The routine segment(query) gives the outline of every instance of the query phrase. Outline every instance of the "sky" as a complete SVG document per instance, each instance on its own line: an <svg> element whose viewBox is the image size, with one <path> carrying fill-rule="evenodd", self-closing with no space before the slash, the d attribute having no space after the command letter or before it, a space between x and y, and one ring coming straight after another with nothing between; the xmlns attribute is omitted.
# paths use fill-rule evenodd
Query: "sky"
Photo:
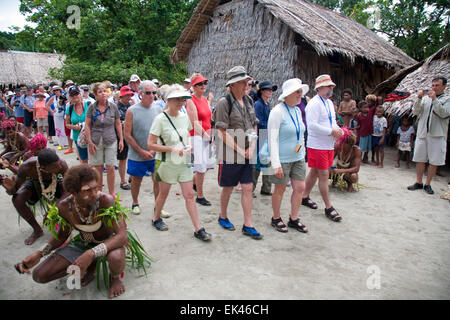
<svg viewBox="0 0 450 320"><path fill-rule="evenodd" d="M27 22L25 17L19 12L19 8L20 0L0 0L0 31L11 32L11 31L8 27L12 25L17 26L21 29L27 24L31 25L31 23Z"/></svg>

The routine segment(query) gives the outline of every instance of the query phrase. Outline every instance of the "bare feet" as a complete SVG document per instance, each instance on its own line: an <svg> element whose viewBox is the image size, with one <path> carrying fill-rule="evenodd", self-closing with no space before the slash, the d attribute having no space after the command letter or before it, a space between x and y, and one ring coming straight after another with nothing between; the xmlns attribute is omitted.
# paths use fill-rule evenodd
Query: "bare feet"
<svg viewBox="0 0 450 320"><path fill-rule="evenodd" d="M400 166L400 164L398 162L395 166L395 168L399 168Z"/></svg>
<svg viewBox="0 0 450 320"><path fill-rule="evenodd" d="M44 233L43 232L41 228L39 231L34 231L30 237L29 237L24 241L25 245L32 245L38 238L42 237Z"/></svg>
<svg viewBox="0 0 450 320"><path fill-rule="evenodd" d="M118 276L111 279L109 294L110 299L111 298L114 298L119 296L123 294L125 291L125 287L121 280L120 281L120 276Z"/></svg>
<svg viewBox="0 0 450 320"><path fill-rule="evenodd" d="M380 164L376 166L379 168L383 168L383 164Z"/></svg>
<svg viewBox="0 0 450 320"><path fill-rule="evenodd" d="M405 168L410 169L410 165L407 161L406 166L407 167Z"/></svg>
<svg viewBox="0 0 450 320"><path fill-rule="evenodd" d="M352 193L356 191L353 187L353 186L352 182L351 184L348 184L348 186L347 191Z"/></svg>

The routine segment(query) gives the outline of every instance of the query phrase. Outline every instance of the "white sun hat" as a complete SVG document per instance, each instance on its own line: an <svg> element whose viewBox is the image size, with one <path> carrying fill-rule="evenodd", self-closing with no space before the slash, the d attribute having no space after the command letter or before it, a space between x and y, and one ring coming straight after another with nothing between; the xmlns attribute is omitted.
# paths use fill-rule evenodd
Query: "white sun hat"
<svg viewBox="0 0 450 320"><path fill-rule="evenodd" d="M293 78L288 80L283 83L282 88L282 93L278 100L280 101L284 101L286 97L290 95L300 89L302 89L302 94L303 96L307 94L309 90L309 86L307 84L303 84L301 80L297 78Z"/></svg>
<svg viewBox="0 0 450 320"><path fill-rule="evenodd" d="M189 91L188 91L183 88L184 89L174 89L168 92L167 98L166 99L168 100L174 98L180 98L191 99L191 95Z"/></svg>

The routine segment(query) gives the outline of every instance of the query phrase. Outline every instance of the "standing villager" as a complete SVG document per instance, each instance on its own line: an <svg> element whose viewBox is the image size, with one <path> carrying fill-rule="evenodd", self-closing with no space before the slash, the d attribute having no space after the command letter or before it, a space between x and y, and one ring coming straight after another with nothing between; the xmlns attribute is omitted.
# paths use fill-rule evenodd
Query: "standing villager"
<svg viewBox="0 0 450 320"><path fill-rule="evenodd" d="M148 141L148 148L158 152L157 159L161 161L155 178L159 181L159 193L155 205L154 216L151 222L155 228L160 231L166 231L168 228L161 218L161 212L166 201L172 185L179 184L186 204L186 208L190 216L195 229L194 236L199 239L205 241L211 240L211 235L204 230L206 229L200 226L196 204L194 200L193 181L193 172L191 167L187 158L193 150L188 140L189 132L192 128L191 122L186 114L180 112L182 107L191 96L182 86L175 84L169 90L167 97L167 110L157 116L153 122Z"/></svg>
<svg viewBox="0 0 450 320"><path fill-rule="evenodd" d="M318 208L317 204L312 201L309 196L312 189L315 184L319 180L318 186L323 200L325 204L325 215L333 221L338 222L343 219L332 206L329 195L329 168L333 166L335 141L343 135L342 129L337 126L333 103L329 99L333 94L333 90L336 85L331 79L330 75L321 75L316 80L315 90L317 91L317 95L311 99L306 108L306 114L308 126L308 166L311 169L306 179L306 186L302 203L304 205L314 209Z"/></svg>
<svg viewBox="0 0 450 320"><path fill-rule="evenodd" d="M103 169L105 165L106 167L108 191L113 197L117 197L114 191L116 158L117 150L117 143L119 146L119 151L123 151L123 140L122 125L120 119L120 114L116 105L107 101L107 86L103 83L96 83L93 88L93 92L96 98L96 102L90 105L86 114L85 132L88 143L88 149L89 153L88 160L89 165L93 166L98 170L100 177L100 185L103 185Z"/></svg>
<svg viewBox="0 0 450 320"><path fill-rule="evenodd" d="M450 95L444 92L447 84L447 79L443 77L436 77L432 82L432 87L426 96L423 90L418 92L418 99L415 103L413 109L413 114L418 117L417 138L416 136L413 161L416 162L416 183L408 187L408 190L424 189L429 194L435 194L431 186L431 182L436 173L438 166L443 166L445 162L447 143L447 136L450 113ZM427 162L429 164L426 182L423 185L423 177Z"/></svg>
<svg viewBox="0 0 450 320"><path fill-rule="evenodd" d="M17 175L12 178L6 177L2 178L2 184L5 188L8 194L13 196L12 201L18 213L33 229L33 233L25 241L25 245L31 245L44 234L34 215L27 203L34 205L42 200L48 204L52 204L65 196L62 184L62 177L68 169L66 162L58 157L53 150L46 149L40 152L37 157L32 157L21 165L18 170Z"/></svg>
<svg viewBox="0 0 450 320"><path fill-rule="evenodd" d="M342 117L343 121L343 126L347 127L348 129L350 126L350 122L356 109L356 101L351 98L353 94L351 89L344 89L343 92L343 101L339 104L338 114Z"/></svg>
<svg viewBox="0 0 450 320"><path fill-rule="evenodd" d="M78 138L85 124L87 111L89 106L89 102L83 100L82 96L79 89L75 86L69 89L69 95L71 98L71 103L66 109L66 127L72 131L72 136L76 146L79 160L81 164L88 164L88 151L86 147L81 147L78 143Z"/></svg>
<svg viewBox="0 0 450 320"><path fill-rule="evenodd" d="M141 186L143 179L147 172L152 174L155 203L159 193L159 184L154 175L156 168L155 159L154 159L156 152L149 149L148 144L149 135L153 122L157 115L162 112L161 108L154 103L154 98L156 94L156 87L154 83L148 80L144 80L140 85L138 93L142 96L141 102L134 105L128 109L125 117L124 130L125 139L129 147L128 156L128 165L127 172L131 177L132 212L130 213L137 215L141 213L139 202L139 195ZM168 218L168 215L163 216Z"/></svg>
<svg viewBox="0 0 450 320"><path fill-rule="evenodd" d="M252 195L253 185L253 166L249 159L253 158L256 147L257 139L255 139L258 121L254 113L253 100L246 95L248 87L248 82L251 78L247 73L244 67L237 66L228 71L227 76L228 81L226 85L230 90L229 94L218 101L214 110L213 118L219 139L219 148L218 160L220 161L219 170L219 185L222 189L220 198L221 204L221 208L220 215L218 220L220 225L224 228L231 231L235 230L234 225L229 221L227 210L233 188L240 183L242 188L241 202L244 214L244 224L242 230L243 234L259 240L264 237L253 227L252 220L252 203L253 199Z"/></svg>
<svg viewBox="0 0 450 320"><path fill-rule="evenodd" d="M299 211L302 201L302 196L305 189L306 166L305 161L305 149L304 136L305 128L300 111L296 106L300 103L302 96L309 91L309 86L305 84L299 79L295 78L286 81L283 85L283 92L279 99L281 103L276 106L270 114L268 122L269 146L271 164L275 174L271 177L272 181L275 185L275 189L272 198L272 202L273 216L270 224L278 231L283 233L289 232L281 217L281 203L288 183L290 180L293 191L291 198L291 210L289 218L288 226L304 233L308 232L307 227L300 222L299 215Z"/></svg>
<svg viewBox="0 0 450 320"><path fill-rule="evenodd" d="M268 81L262 81L259 86L259 90L257 92L257 100L254 105L255 114L258 119L258 126L257 124L258 131L257 150L261 150L262 146L266 143L268 138L267 129L269 117L271 110L271 106L269 101L272 97L274 91L275 91L279 88ZM260 192L261 195L272 196L272 186L269 175L263 173L262 184ZM253 198L257 197L254 194L259 177L262 170L261 167L263 166L260 161L258 152L257 161L254 167L253 174Z"/></svg>
<svg viewBox="0 0 450 320"><path fill-rule="evenodd" d="M404 152L405 153L406 161L406 168L410 168L409 162L410 160L410 153L411 153L414 141L415 130L411 124L410 120L406 115L401 119L402 125L397 129L396 133L397 139L396 146L398 150L398 154L397 161L395 168L400 168L400 160Z"/></svg>
<svg viewBox="0 0 450 320"><path fill-rule="evenodd" d="M96 260L106 258L110 273L110 279L109 297L113 298L125 293L125 287L121 280L126 264L127 226L123 215L118 214L117 218L107 220L104 214L105 210L114 206L114 198L110 195L99 192L100 178L97 171L85 165L70 168L64 179L64 188L71 194L57 205L57 214L60 224L56 237L51 239L44 247L28 256L15 266L16 270L20 273L31 273L30 269L38 265L33 271L33 280L39 283L47 283L66 276L69 266L75 266L79 268L82 281L80 285L85 286L93 280ZM73 230L80 231L80 236L75 237L68 245L62 246L69 238ZM53 253L47 260L39 264L42 258Z"/></svg>
<svg viewBox="0 0 450 320"><path fill-rule="evenodd" d="M214 169L215 165L215 159L214 155L211 155L211 118L212 114L208 100L204 95L207 87L208 79L204 78L201 74L196 73L191 76L191 85L194 91L192 98L187 100L186 109L193 128L190 132L190 140L193 148L194 160L194 165L193 169L194 173L194 187L197 192L196 202L203 206L211 206L211 204L204 196L203 188L205 173L210 169Z"/></svg>

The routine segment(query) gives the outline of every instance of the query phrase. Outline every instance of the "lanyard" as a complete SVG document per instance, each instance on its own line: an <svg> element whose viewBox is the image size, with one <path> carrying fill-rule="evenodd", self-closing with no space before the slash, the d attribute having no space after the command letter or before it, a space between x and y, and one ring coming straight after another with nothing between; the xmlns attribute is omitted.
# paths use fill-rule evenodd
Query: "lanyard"
<svg viewBox="0 0 450 320"><path fill-rule="evenodd" d="M298 118L298 114L295 108L294 110L296 117L297 123L294 119L287 105L284 102L285 107L289 114L291 119L294 124L296 130L297 140L298 141L300 141L301 125Z"/></svg>
<svg viewBox="0 0 450 320"><path fill-rule="evenodd" d="M331 128L333 124L332 117L330 109L328 105L319 94L319 97L327 109L328 113L328 116L330 123Z"/></svg>

